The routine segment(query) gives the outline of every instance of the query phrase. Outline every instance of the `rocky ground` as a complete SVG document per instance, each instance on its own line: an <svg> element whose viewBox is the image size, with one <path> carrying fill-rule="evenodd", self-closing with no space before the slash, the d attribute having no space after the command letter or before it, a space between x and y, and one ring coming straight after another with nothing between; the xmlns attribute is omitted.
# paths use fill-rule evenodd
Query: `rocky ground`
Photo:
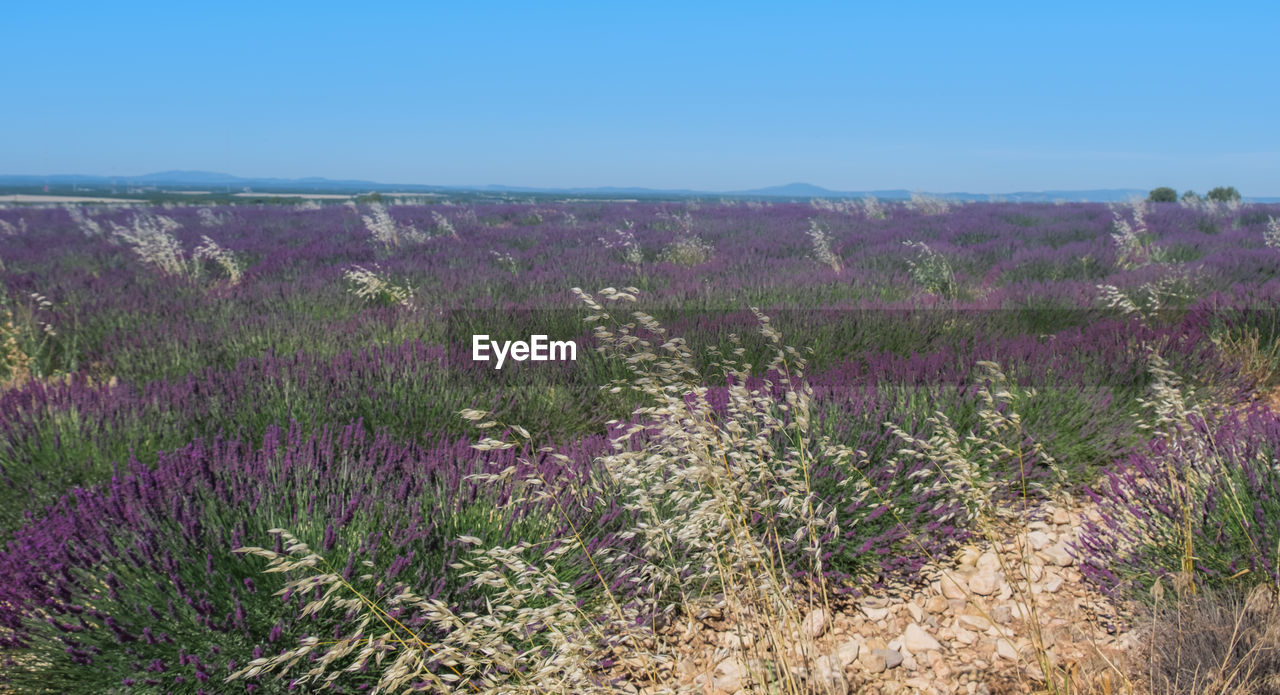
<svg viewBox="0 0 1280 695"><path fill-rule="evenodd" d="M834 608L810 610L802 623L820 653L804 675L814 692L881 694L1035 693L1046 689L1036 654L1037 631L1046 656L1055 667L1073 674L1077 685L1101 686L1104 691L1119 692L1124 653L1132 641L1126 629L1125 611L1084 582L1069 548L1089 509L1077 504L1072 509L1045 507L1021 518L1042 519L1028 522L1004 521L985 535L998 541L980 540L959 550L954 556L926 568L921 583L885 595L852 599ZM740 635L712 615L681 637L683 655L674 668L677 679L711 695L732 695L744 689L751 635Z"/></svg>

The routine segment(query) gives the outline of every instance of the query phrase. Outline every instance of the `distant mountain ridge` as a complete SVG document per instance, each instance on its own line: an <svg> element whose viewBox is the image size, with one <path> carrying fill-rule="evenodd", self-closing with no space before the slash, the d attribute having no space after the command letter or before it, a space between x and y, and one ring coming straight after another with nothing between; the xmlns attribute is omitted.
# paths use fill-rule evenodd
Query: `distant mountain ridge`
<svg viewBox="0 0 1280 695"><path fill-rule="evenodd" d="M248 189L265 194L273 192L369 192L444 193L469 191L502 194L531 194L662 197L726 197L794 199L829 198L833 199L874 197L882 199L908 199L913 192L905 189L893 189L858 191L839 191L799 182L776 186L736 191L706 191L687 189L660 189L640 187L581 187L567 188L507 186L494 184L477 186L455 185L390 184L362 180L333 180L320 177L288 178L242 177L225 173L191 170L173 170L134 176L62 175L0 175L0 186L147 186L185 188L202 187L229 189ZM966 201L1051 202L1057 201L1122 202L1135 196L1146 197L1146 189L1090 189L1078 190L1024 191L993 194L960 192L928 193L949 200ZM1246 199L1255 202L1280 202L1280 197L1252 197Z"/></svg>

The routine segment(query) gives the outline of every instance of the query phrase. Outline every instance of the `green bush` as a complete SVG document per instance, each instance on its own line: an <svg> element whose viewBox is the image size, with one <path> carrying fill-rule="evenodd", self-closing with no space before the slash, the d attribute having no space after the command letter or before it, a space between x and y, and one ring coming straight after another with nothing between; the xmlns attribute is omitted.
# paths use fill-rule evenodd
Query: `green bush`
<svg viewBox="0 0 1280 695"><path fill-rule="evenodd" d="M1149 192L1148 201L1153 202L1169 202L1167 203L1177 202L1177 192L1173 188L1167 187L1157 187Z"/></svg>
<svg viewBox="0 0 1280 695"><path fill-rule="evenodd" d="M1232 186L1224 187L1220 187L1212 188L1206 195L1206 199L1217 202L1231 202L1241 200L1241 194Z"/></svg>

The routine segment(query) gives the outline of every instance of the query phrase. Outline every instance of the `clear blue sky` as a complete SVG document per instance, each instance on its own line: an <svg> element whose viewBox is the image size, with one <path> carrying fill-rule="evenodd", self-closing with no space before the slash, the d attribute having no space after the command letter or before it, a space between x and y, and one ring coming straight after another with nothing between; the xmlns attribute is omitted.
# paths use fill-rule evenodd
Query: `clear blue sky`
<svg viewBox="0 0 1280 695"><path fill-rule="evenodd" d="M1275 3L1046 3L918 2L850 3L508 2L294 3L272 2L9 2L0 14L0 173L134 175L169 169L202 169L246 176L356 178L399 183L558 186L637 186L731 190L802 181L845 191L888 188L984 192L1170 185L1180 189L1234 185L1246 195L1280 195L1280 10Z"/></svg>

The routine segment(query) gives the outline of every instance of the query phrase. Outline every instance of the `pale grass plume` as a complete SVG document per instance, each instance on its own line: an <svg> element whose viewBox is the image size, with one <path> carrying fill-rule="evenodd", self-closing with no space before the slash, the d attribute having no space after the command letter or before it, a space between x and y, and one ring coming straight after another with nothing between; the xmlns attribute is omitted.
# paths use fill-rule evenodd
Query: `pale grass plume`
<svg viewBox="0 0 1280 695"><path fill-rule="evenodd" d="M222 218L210 208L206 207L202 207L197 210L197 217L202 227L211 228L221 226L224 222Z"/></svg>
<svg viewBox="0 0 1280 695"><path fill-rule="evenodd" d="M1134 201L1130 204L1132 212L1132 222L1123 215L1121 207L1113 206L1112 240L1116 247L1117 263L1121 268L1130 269L1145 265L1152 260L1144 238L1148 233L1145 220L1146 206L1143 201Z"/></svg>
<svg viewBox="0 0 1280 695"><path fill-rule="evenodd" d="M432 211L431 214L433 222L434 234L438 236L448 236L456 240L460 238L452 222L445 216L437 211ZM471 211L473 218L475 211Z"/></svg>
<svg viewBox="0 0 1280 695"><path fill-rule="evenodd" d="M693 217L687 210L679 214L669 213L659 213L658 217L667 227L674 227L677 231L676 239L664 247L659 255L660 260L686 266L695 266L708 262L714 256L714 247L693 232Z"/></svg>
<svg viewBox="0 0 1280 695"><path fill-rule="evenodd" d="M592 313L588 318L602 353L627 365L632 378L609 386L613 391L632 390L644 403L614 440L612 452L599 458L620 494L620 502L642 520L627 535L641 543L644 563L621 557L633 585L646 587L656 610L683 619L710 610L721 612L741 633L755 636L752 646L734 656L753 683L748 692L800 692L796 673L819 658L814 644L805 635L797 599L810 606L827 606L821 538L825 532L839 533L834 509L827 509L810 486L810 471L819 463L847 467L857 453L813 432L812 393L803 381L804 358L784 342L767 317L755 310L761 334L774 351L772 361L758 374L766 379L758 388L747 387L756 371L741 360L745 348L735 348L728 354L708 350L713 373L703 374L685 340L669 334L654 318L641 311L625 311L617 317L610 306L636 302L637 290L606 288L596 296L573 290ZM722 412L712 405L705 382L730 383ZM851 499L864 499L870 489L861 478L849 475ZM808 580L798 579L789 568L802 567ZM759 527L746 522L753 517L765 520ZM794 554L797 565L789 565L787 555Z"/></svg>
<svg viewBox="0 0 1280 695"><path fill-rule="evenodd" d="M906 204L908 209L927 215L939 215L944 214L950 210L951 205L944 199L939 197L917 192L911 192L909 201Z"/></svg>
<svg viewBox="0 0 1280 695"><path fill-rule="evenodd" d="M1263 234L1264 242L1266 246L1271 248L1280 249L1280 218L1269 216L1267 220L1267 224Z"/></svg>
<svg viewBox="0 0 1280 695"><path fill-rule="evenodd" d="M352 614L360 617L348 634L323 642L313 636L302 639L297 648L252 661L226 678L227 682L290 674L295 686L322 688L347 674L370 670L379 678L370 693L475 693L480 695L620 692L602 675L600 666L619 646L635 646L634 627L587 613L570 585L556 577L552 566L557 558L575 549L571 544L539 552L537 563L525 558L535 546L523 542L509 547L474 548L450 569L485 592L484 608L460 613L439 600L424 598L403 585L383 586L371 571L348 581L323 557L283 529L271 530L284 541L284 554L258 547L239 548L235 552L267 559L266 572L289 572L293 577L278 594L319 596L301 609L301 615ZM410 615L430 627L412 629L396 616ZM480 539L465 536L458 539L470 546L480 545Z"/></svg>
<svg viewBox="0 0 1280 695"><path fill-rule="evenodd" d="M182 226L171 218L143 211L135 214L131 226L125 227L111 222L112 238L130 247L140 260L159 269L165 274L177 276L190 277L195 273L178 240L171 234Z"/></svg>
<svg viewBox="0 0 1280 695"><path fill-rule="evenodd" d="M362 220L376 243L382 246L385 252L399 247L403 244L417 244L426 240L426 235L410 225L402 225L394 220L385 206L378 202L374 202L369 205L370 215L362 215Z"/></svg>
<svg viewBox="0 0 1280 695"><path fill-rule="evenodd" d="M933 249L924 242L904 241L904 245L917 251L916 257L907 259L909 272L913 280L926 292L946 298L954 298L958 290L953 269L945 256Z"/></svg>
<svg viewBox="0 0 1280 695"><path fill-rule="evenodd" d="M0 388L7 388L30 380L56 376L58 372L49 363L49 353L58 334L50 315L54 304L46 296L38 292L33 292L24 300L12 301L0 294Z"/></svg>
<svg viewBox="0 0 1280 695"><path fill-rule="evenodd" d="M831 238L825 226L815 219L810 219L807 233L811 241L813 256L817 261L831 268L833 272L840 273L842 269L842 262L840 258L831 248Z"/></svg>
<svg viewBox="0 0 1280 695"><path fill-rule="evenodd" d="M819 211L843 214L849 214L860 213L862 209L857 201L847 200L832 200L820 198L815 198L810 200L810 205Z"/></svg>
<svg viewBox="0 0 1280 695"><path fill-rule="evenodd" d="M1185 270L1175 270L1156 280L1143 283L1133 290L1127 292L1114 285L1106 284L1095 285L1100 294L1100 302L1108 308L1118 310L1121 314L1138 317L1149 324L1155 320L1161 311L1193 299L1196 295L1198 276L1196 272Z"/></svg>
<svg viewBox="0 0 1280 695"><path fill-rule="evenodd" d="M99 223L95 220L83 209L79 205L68 204L65 208L72 220L83 233L89 237L102 237L106 236L106 232Z"/></svg>
<svg viewBox="0 0 1280 695"><path fill-rule="evenodd" d="M344 277L351 285L350 291L358 297L367 301L392 305L398 305L411 310L416 308L413 288L404 283L397 283L376 269L371 269L356 265L344 271Z"/></svg>
<svg viewBox="0 0 1280 695"><path fill-rule="evenodd" d="M921 469L919 485L948 491L947 497L964 501L964 522L972 524L993 548L1007 542L1008 524L1026 525L1035 520L1032 498L1053 499L1063 507L1070 506L1069 487L1061 468L1040 443L1029 437L1015 404L1038 395L1033 389L1018 389L995 362L981 361L975 364L982 384L979 390L978 426L971 432L961 434L941 410L925 421L932 433L926 438L915 436L889 421L884 425L908 446L897 453L901 457L926 461L933 467ZM1000 553L996 553L1002 575L1006 578L1030 636L1031 654L1026 670L1044 683L1043 692L1053 695L1068 695L1077 691L1076 676L1069 667L1064 669L1051 653L1052 643L1046 636L1032 579L1034 558L1027 537L1014 544L1019 554L1013 565ZM1049 470L1056 478L1052 486L1030 479L1032 465ZM1014 636L981 608L974 607L1006 639ZM1000 480L1009 473L1015 474L1016 502L1008 499L1007 483Z"/></svg>
<svg viewBox="0 0 1280 695"><path fill-rule="evenodd" d="M861 206L863 214L867 219L874 220L881 220L886 218L887 213L876 197L866 197L861 200Z"/></svg>
<svg viewBox="0 0 1280 695"><path fill-rule="evenodd" d="M195 250L193 256L194 260L210 260L221 269L227 275L230 285L238 285L243 275L242 265L234 255L207 235L202 235L202 242Z"/></svg>

